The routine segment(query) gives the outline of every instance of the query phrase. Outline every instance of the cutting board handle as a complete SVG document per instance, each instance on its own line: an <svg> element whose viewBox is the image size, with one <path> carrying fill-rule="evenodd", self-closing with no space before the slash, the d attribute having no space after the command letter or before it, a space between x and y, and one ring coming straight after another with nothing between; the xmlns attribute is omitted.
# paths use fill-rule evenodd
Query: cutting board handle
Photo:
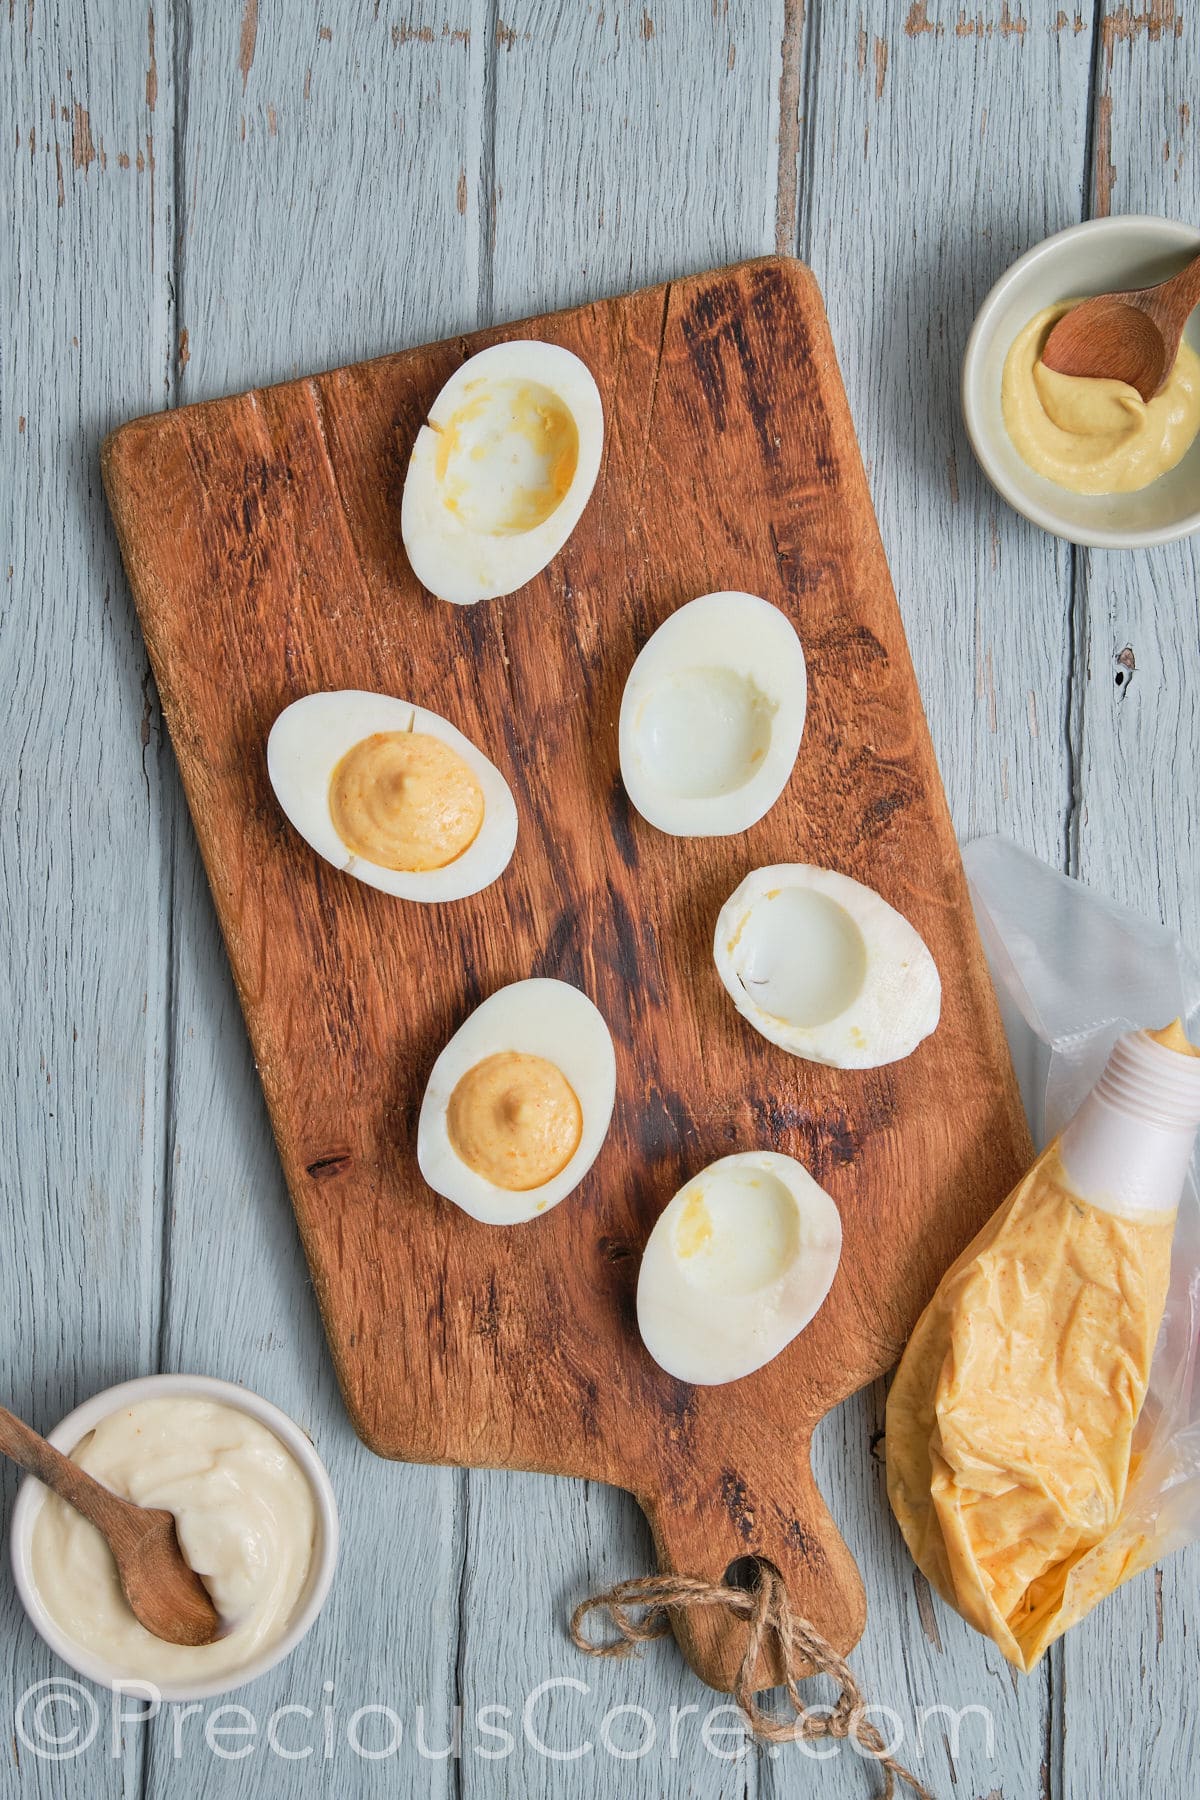
<svg viewBox="0 0 1200 1800"><path fill-rule="evenodd" d="M811 1473L809 1437L797 1444L792 1478L784 1484L765 1444L761 1481L749 1466L717 1471L690 1495L642 1496L641 1503L651 1527L661 1572L694 1576L716 1583L728 1579L743 1586L747 1558L761 1557L772 1563L785 1580L791 1604L841 1655L857 1644L866 1623L866 1596L859 1570L841 1536ZM690 1666L707 1685L722 1692L732 1692L746 1645L746 1621L718 1607L704 1606L672 1613L675 1635ZM776 1687L783 1679L773 1643L762 1654L756 1688ZM782 1491L788 1496L782 1504L766 1497Z"/></svg>

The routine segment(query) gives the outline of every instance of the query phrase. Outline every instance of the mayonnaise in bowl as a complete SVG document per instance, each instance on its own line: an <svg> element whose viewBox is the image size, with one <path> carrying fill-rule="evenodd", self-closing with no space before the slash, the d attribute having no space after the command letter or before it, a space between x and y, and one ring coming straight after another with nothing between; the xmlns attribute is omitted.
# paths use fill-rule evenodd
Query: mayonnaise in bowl
<svg viewBox="0 0 1200 1800"><path fill-rule="evenodd" d="M51 1438L104 1485L141 1505L172 1512L185 1558L204 1581L222 1619L222 1635L212 1644L194 1647L166 1643L145 1630L127 1606L111 1553L99 1533L80 1514L36 1483L27 1483L18 1501L13 1530L14 1569L31 1619L48 1642L81 1672L104 1682L150 1681L166 1698L202 1698L251 1679L288 1653L312 1622L328 1588L336 1552L336 1511L326 1475L308 1440L286 1417L244 1390L222 1383L161 1376L113 1390L64 1422Z"/></svg>

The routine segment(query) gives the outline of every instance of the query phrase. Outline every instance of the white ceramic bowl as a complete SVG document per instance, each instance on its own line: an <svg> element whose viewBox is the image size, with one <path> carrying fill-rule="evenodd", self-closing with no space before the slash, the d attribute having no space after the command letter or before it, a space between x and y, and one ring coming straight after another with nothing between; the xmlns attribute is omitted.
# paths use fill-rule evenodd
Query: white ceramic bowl
<svg viewBox="0 0 1200 1800"><path fill-rule="evenodd" d="M1200 529L1200 438L1175 468L1140 492L1095 496L1075 495L1033 472L1016 451L1005 428L1000 404L1003 364L1014 338L1036 312L1056 302L1103 292L1148 286L1167 278L1200 248L1200 232L1184 224L1148 216L1129 215L1104 218L1072 227L1044 240L1014 263L994 286L979 311L966 348L962 374L962 403L967 429L977 458L994 487L1014 508L1037 525L1076 544L1104 548L1136 548L1169 542ZM1200 314L1194 314L1187 330L1188 340L1200 351Z"/></svg>
<svg viewBox="0 0 1200 1800"><path fill-rule="evenodd" d="M201 1681L156 1684L163 1701L197 1701L211 1698L251 1682L284 1659L305 1636L321 1610L332 1581L338 1554L338 1517L334 1493L324 1465L303 1430L275 1406L239 1385L208 1377L162 1374L133 1380L105 1390L73 1411L48 1436L48 1442L67 1454L110 1413L150 1399L203 1398L241 1410L270 1430L291 1454L310 1483L317 1512L317 1538L306 1588L286 1634L235 1671ZM127 1672L89 1651L64 1632L45 1607L34 1580L31 1551L34 1526L47 1492L41 1483L27 1476L18 1492L11 1525L11 1559L17 1589L32 1624L53 1651L82 1676L109 1688L127 1677Z"/></svg>

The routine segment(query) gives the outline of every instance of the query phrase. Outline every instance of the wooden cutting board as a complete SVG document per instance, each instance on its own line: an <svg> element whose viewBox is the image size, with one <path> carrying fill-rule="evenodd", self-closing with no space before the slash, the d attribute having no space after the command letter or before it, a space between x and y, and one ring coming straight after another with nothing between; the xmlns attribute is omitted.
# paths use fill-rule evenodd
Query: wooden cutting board
<svg viewBox="0 0 1200 1800"><path fill-rule="evenodd" d="M809 1436L829 1408L892 1365L938 1277L1019 1176L1031 1150L818 289L803 265L773 258L125 425L104 446L105 483L231 960L341 1386L357 1432L381 1456L591 1476L631 1490L649 1517L662 1568L716 1578L747 1552L767 1555L785 1573L795 1604L842 1650L856 1642L866 1617L862 1581L809 1471ZM607 417L603 467L583 521L550 569L513 597L460 610L419 589L401 546L398 517L409 448L432 400L455 366L484 345L515 336L547 338L577 351L596 375ZM480 895L439 908L402 904L320 862L283 820L266 777L265 738L280 709L312 689L376 688L451 718L503 769L518 801L521 837L508 872ZM597 1001L616 1039L619 1093L608 1141L580 1191L543 1219L507 1230L478 1224L423 1186L414 1160L415 1117L436 1054L476 1003L500 985L536 973L575 982ZM759 592L792 617L809 658L809 719L793 779L768 817L738 838L681 841L658 833L632 812L619 781L616 718L634 655L660 621L693 595L724 587ZM677 1186L714 1157L762 1146L796 1154L840 1204L845 1255L824 1310L782 1357L725 1388L695 1389L667 1377L641 1348L633 1308L640 1249ZM716 978L711 951L716 912L750 867L789 859L826 864L870 883L917 925L937 959L945 989L940 1029L902 1064L840 1073L787 1057L741 1021ZM709 1617L681 1625L683 1651L705 1681L727 1688L741 1650L741 1625Z"/></svg>

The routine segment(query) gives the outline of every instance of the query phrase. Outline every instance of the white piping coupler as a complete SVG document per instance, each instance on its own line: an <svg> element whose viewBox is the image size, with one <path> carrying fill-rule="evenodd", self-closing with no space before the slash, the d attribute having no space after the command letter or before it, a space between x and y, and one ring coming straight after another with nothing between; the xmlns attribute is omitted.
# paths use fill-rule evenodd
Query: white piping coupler
<svg viewBox="0 0 1200 1800"><path fill-rule="evenodd" d="M1071 1188L1091 1205L1123 1217L1136 1218L1173 1213L1178 1206L1200 1120L1200 1057L1183 1055L1144 1030L1121 1037L1114 1046L1099 1081L1063 1131L1059 1143L1060 1158Z"/></svg>

